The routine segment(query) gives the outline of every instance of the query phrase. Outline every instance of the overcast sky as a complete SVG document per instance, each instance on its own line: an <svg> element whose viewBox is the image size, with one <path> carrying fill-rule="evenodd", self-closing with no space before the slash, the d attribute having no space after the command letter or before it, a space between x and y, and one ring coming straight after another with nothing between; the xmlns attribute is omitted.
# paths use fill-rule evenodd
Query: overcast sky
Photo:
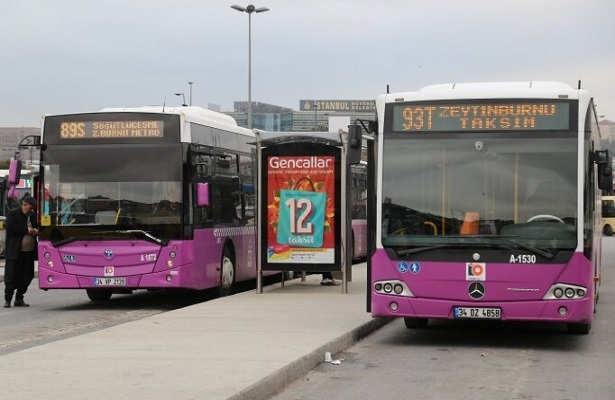
<svg viewBox="0 0 615 400"><path fill-rule="evenodd" d="M298 109L300 99L373 99L389 85L391 92L417 90L423 86L438 83L513 80L556 80L576 87L578 81L593 94L599 114L615 121L615 0L603 0L259 0L253 4L271 11L252 15L252 100ZM232 0L3 0L0 9L0 126L39 127L42 114L92 111L107 107L154 105L181 105L182 99L173 93L184 92L189 103L189 81L193 81L193 105L218 104L224 112L232 110L234 101L248 99L248 15L230 8L232 4L249 5Z"/></svg>

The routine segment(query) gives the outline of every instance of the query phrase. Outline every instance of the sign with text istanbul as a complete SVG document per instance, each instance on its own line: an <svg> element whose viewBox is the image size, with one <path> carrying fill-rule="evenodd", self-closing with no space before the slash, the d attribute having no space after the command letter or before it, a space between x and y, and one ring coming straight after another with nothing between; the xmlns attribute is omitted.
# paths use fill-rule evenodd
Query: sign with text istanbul
<svg viewBox="0 0 615 400"><path fill-rule="evenodd" d="M392 122L392 132L455 132L478 131L557 131L568 130L574 126L571 120L570 103L566 101L553 100L533 101L524 101L516 100L504 101L499 100L491 102L487 101L441 102L419 103L392 103L386 111L393 114L388 117Z"/></svg>
<svg viewBox="0 0 615 400"><path fill-rule="evenodd" d="M266 164L263 179L263 195L267 203L263 210L265 225L262 229L266 246L263 265L269 265L279 269L283 265L300 270L308 270L323 271L328 270L327 266L339 265L336 245L339 241L339 214L335 211L339 209L339 156L329 151L326 146L320 149L310 149L314 144L303 143L300 147L293 144L273 146L265 150L275 149L274 153L267 153L263 159Z"/></svg>

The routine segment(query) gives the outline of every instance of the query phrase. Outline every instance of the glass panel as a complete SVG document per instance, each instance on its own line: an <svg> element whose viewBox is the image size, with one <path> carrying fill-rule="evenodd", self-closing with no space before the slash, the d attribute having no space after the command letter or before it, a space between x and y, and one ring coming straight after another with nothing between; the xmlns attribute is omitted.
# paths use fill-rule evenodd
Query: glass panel
<svg viewBox="0 0 615 400"><path fill-rule="evenodd" d="M80 148L71 145L70 148L51 148L45 152L42 166L44 174L44 184L45 190L42 216L48 216L48 225L74 227L88 225L113 225L120 229L142 229L153 233L152 225L158 227L156 231L161 235L179 235L180 229L165 229L160 226L181 225L183 205L181 178L181 154L179 146L154 146L139 148L121 149L101 146L94 149Z"/></svg>
<svg viewBox="0 0 615 400"><path fill-rule="evenodd" d="M576 138L541 138L501 136L486 139L445 135L430 138L410 139L403 135L390 135L385 138L383 164L383 245L409 247L455 243L509 245L511 240L530 246L551 249L574 249L576 245L577 213L576 200Z"/></svg>

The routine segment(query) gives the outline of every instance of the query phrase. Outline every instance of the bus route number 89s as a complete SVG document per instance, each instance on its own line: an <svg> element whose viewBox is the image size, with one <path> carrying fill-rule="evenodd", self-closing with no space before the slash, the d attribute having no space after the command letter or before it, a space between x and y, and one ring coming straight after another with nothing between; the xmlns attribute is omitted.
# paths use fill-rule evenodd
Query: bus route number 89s
<svg viewBox="0 0 615 400"><path fill-rule="evenodd" d="M85 124L82 122L64 122L60 124L60 136L62 139L77 138L81 138L85 136Z"/></svg>

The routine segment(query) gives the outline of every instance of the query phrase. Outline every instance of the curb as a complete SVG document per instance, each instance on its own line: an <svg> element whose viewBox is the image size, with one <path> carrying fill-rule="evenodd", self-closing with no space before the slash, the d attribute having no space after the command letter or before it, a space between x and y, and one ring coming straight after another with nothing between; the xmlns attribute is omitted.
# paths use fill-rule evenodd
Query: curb
<svg viewBox="0 0 615 400"><path fill-rule="evenodd" d="M265 400L269 398L286 385L302 377L324 360L325 351L334 354L343 351L370 334L394 320L394 318L384 318L376 317L370 321L335 339L313 351L294 361L229 398L229 400Z"/></svg>

